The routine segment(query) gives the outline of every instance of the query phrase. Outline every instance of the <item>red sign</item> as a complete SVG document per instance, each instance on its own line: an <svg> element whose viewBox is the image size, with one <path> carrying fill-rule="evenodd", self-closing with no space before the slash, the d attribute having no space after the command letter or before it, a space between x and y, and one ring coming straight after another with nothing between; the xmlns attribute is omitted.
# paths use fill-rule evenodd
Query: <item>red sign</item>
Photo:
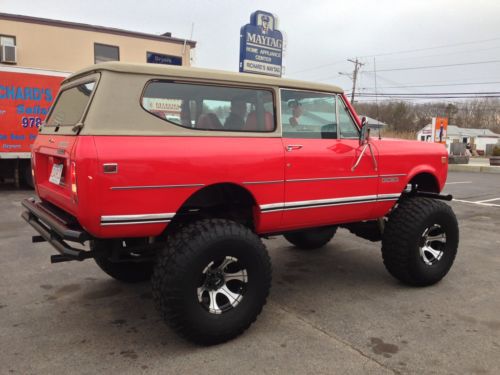
<svg viewBox="0 0 500 375"><path fill-rule="evenodd" d="M38 129L45 118L56 95L59 89L60 84L64 77L51 75L27 73L23 70L16 71L12 70L0 70L0 153L7 152L31 152L31 145L36 137Z"/></svg>

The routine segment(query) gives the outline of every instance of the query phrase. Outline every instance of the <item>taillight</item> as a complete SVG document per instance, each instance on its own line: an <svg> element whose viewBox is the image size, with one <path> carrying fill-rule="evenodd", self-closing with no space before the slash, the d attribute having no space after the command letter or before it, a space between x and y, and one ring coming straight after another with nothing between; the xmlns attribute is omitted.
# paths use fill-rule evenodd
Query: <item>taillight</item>
<svg viewBox="0 0 500 375"><path fill-rule="evenodd" d="M32 151L31 154L31 158L30 162L31 166L31 171L33 184L35 191L35 192L38 196L38 189L35 176L36 160L36 155L34 151Z"/></svg>
<svg viewBox="0 0 500 375"><path fill-rule="evenodd" d="M70 165L70 180L72 197L74 202L77 203L78 200L77 195L77 185L76 166L76 162L72 161Z"/></svg>

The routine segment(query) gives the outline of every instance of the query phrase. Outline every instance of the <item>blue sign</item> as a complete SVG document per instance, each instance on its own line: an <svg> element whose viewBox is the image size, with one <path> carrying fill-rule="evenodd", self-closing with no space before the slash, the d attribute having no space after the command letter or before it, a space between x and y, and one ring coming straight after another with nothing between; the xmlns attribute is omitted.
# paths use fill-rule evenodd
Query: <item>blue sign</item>
<svg viewBox="0 0 500 375"><path fill-rule="evenodd" d="M174 65L182 65L182 57L162 54L150 52L147 52L147 63L161 64Z"/></svg>
<svg viewBox="0 0 500 375"><path fill-rule="evenodd" d="M250 18L250 23L242 27L240 33L240 62L239 71L242 72L262 74L281 77L282 73L283 34L277 29L277 20L273 14L262 11L255 11Z"/></svg>

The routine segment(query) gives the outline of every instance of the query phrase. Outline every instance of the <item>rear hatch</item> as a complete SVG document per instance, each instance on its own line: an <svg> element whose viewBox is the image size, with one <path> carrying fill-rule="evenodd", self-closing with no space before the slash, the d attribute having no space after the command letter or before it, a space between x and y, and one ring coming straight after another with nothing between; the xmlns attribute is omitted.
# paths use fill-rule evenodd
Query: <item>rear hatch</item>
<svg viewBox="0 0 500 375"><path fill-rule="evenodd" d="M56 99L54 106L50 112L33 145L32 152L32 160L36 190L40 198L62 208L66 211L75 214L78 202L76 154L78 145L78 135L84 124L84 120L96 88L98 76L94 74L63 85Z"/></svg>

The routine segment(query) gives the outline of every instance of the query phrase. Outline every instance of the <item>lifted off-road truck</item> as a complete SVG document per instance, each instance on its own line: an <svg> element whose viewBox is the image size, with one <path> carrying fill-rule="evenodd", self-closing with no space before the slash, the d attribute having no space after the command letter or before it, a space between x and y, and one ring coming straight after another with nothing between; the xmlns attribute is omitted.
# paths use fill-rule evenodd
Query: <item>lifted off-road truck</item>
<svg viewBox="0 0 500 375"><path fill-rule="evenodd" d="M151 279L155 303L167 323L185 338L200 344L220 343L241 334L255 320L265 304L271 284L271 261L260 238L272 235L282 235L296 247L308 250L326 245L340 226L372 241L382 240L382 257L388 272L403 283L416 286L430 286L444 277L452 266L458 247L458 226L454 213L443 201L452 197L440 195L447 176L447 153L444 145L369 137L368 126L360 121L339 87L245 74L166 66L102 63L68 76L32 148L32 165L38 199L25 199L23 217L38 233L33 242L48 241L60 253L51 257L52 263L92 258L108 275L127 283Z"/></svg>

